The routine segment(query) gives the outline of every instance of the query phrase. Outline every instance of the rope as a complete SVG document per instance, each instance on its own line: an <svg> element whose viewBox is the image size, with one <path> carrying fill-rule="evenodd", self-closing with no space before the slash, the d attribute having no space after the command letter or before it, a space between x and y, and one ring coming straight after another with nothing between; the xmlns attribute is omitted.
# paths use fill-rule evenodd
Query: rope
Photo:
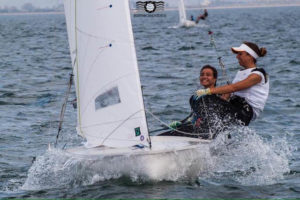
<svg viewBox="0 0 300 200"><path fill-rule="evenodd" d="M155 119L163 125L167 127L172 130L177 131L175 132L181 133L186 135L197 136L198 136L202 133L191 133L178 130L171 127L166 123L158 118L156 115L149 111L150 110L145 109L146 112L148 113Z"/></svg>

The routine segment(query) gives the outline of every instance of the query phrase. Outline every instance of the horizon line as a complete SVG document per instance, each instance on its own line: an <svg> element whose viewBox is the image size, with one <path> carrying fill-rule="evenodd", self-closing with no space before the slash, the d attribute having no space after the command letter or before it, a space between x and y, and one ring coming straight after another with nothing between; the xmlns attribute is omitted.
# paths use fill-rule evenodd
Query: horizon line
<svg viewBox="0 0 300 200"><path fill-rule="evenodd" d="M191 8L192 7L187 7L186 10L200 10L205 8L206 9L234 9L243 8L241 9L248 8L259 8L278 7L291 7L295 6L299 7L300 5L300 3L297 3L293 4L277 4L253 5L243 5L237 6L239 5L233 6L211 6ZM39 11L27 12L22 11L18 12L0 12L0 15L31 15L50 14L62 14L65 12L63 11L45 11L43 12ZM178 10L178 8L174 7L172 8L165 8L164 12L165 11L171 11ZM129 9L133 11L133 13L137 11L137 9Z"/></svg>

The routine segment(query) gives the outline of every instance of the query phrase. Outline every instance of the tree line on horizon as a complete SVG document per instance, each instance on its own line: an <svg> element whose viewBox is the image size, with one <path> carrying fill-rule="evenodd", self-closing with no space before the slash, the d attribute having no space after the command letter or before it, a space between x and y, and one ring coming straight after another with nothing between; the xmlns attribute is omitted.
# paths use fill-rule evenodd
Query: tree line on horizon
<svg viewBox="0 0 300 200"><path fill-rule="evenodd" d="M21 6L22 7L10 6L0 6L0 13L9 13L30 12L63 12L64 8L63 4L59 4L53 7L41 8L35 6L30 3L26 3ZM266 4L266 1L256 0L251 1L239 0L226 0L228 1L220 0L214 0L209 2L209 7L228 6L246 5L244 4L253 5L259 5ZM286 1L278 0L269 0L267 4L268 6L268 3L283 4L287 5L290 4L300 4L300 0L284 0ZM130 6L131 8L135 8L135 4L137 0L131 0ZM169 5L168 1L167 0L165 6L166 8L170 8L174 7L173 5Z"/></svg>

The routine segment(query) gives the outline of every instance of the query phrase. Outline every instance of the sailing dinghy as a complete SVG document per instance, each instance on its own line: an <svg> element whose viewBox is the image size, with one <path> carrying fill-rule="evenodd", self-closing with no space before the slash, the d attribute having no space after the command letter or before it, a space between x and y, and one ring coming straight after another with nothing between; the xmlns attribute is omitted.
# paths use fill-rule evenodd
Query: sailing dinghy
<svg viewBox="0 0 300 200"><path fill-rule="evenodd" d="M194 21L188 20L187 21L186 13L185 9L184 0L178 0L179 17L179 26L184 27L191 27L196 26L196 23Z"/></svg>
<svg viewBox="0 0 300 200"><path fill-rule="evenodd" d="M206 146L210 141L187 137L165 136L150 136L148 131L136 55L128 0L64 0L65 12L70 50L73 68L77 99L77 133L86 139L86 145L65 150L70 154L80 156L117 156L162 154L169 152L189 150Z"/></svg>

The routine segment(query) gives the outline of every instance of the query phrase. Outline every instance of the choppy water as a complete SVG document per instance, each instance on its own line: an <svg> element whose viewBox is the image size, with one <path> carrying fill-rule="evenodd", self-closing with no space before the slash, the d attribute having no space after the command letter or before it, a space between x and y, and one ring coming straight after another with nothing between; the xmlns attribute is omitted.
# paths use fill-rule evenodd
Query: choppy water
<svg viewBox="0 0 300 200"><path fill-rule="evenodd" d="M55 141L60 110L64 97L71 68L64 15L38 15L0 16L0 64L1 68L0 101L0 198L10 197L25 198L219 198L300 198L300 161L299 157L300 131L299 123L300 119L300 84L298 80L300 76L300 21L300 6L280 8L209 10L209 21L196 27L188 29L174 27L177 23L177 12L166 12L167 18L133 18L134 33L146 108L166 122L183 118L189 111L188 98L199 85L198 80L199 68L205 64L211 64L218 67L216 52L211 46L207 32L209 28L213 30L219 52L223 58L231 80L239 66L229 47L239 45L243 40L253 41L266 47L269 55L258 61L258 65L265 68L269 72L271 89L270 96L262 116L248 128L231 130L233 140L227 141L225 135L220 135L207 149L171 155L167 158L160 157L178 165L166 167L159 177L150 176L148 172L142 171L138 160L132 159L101 160L95 161L71 159L61 150L47 151L47 145ZM83 142L75 133L76 111L68 104L60 145L74 146ZM150 130L158 128L160 124L149 115ZM36 155L37 159L32 166L32 160ZM219 84L224 83L224 79L219 79Z"/></svg>

